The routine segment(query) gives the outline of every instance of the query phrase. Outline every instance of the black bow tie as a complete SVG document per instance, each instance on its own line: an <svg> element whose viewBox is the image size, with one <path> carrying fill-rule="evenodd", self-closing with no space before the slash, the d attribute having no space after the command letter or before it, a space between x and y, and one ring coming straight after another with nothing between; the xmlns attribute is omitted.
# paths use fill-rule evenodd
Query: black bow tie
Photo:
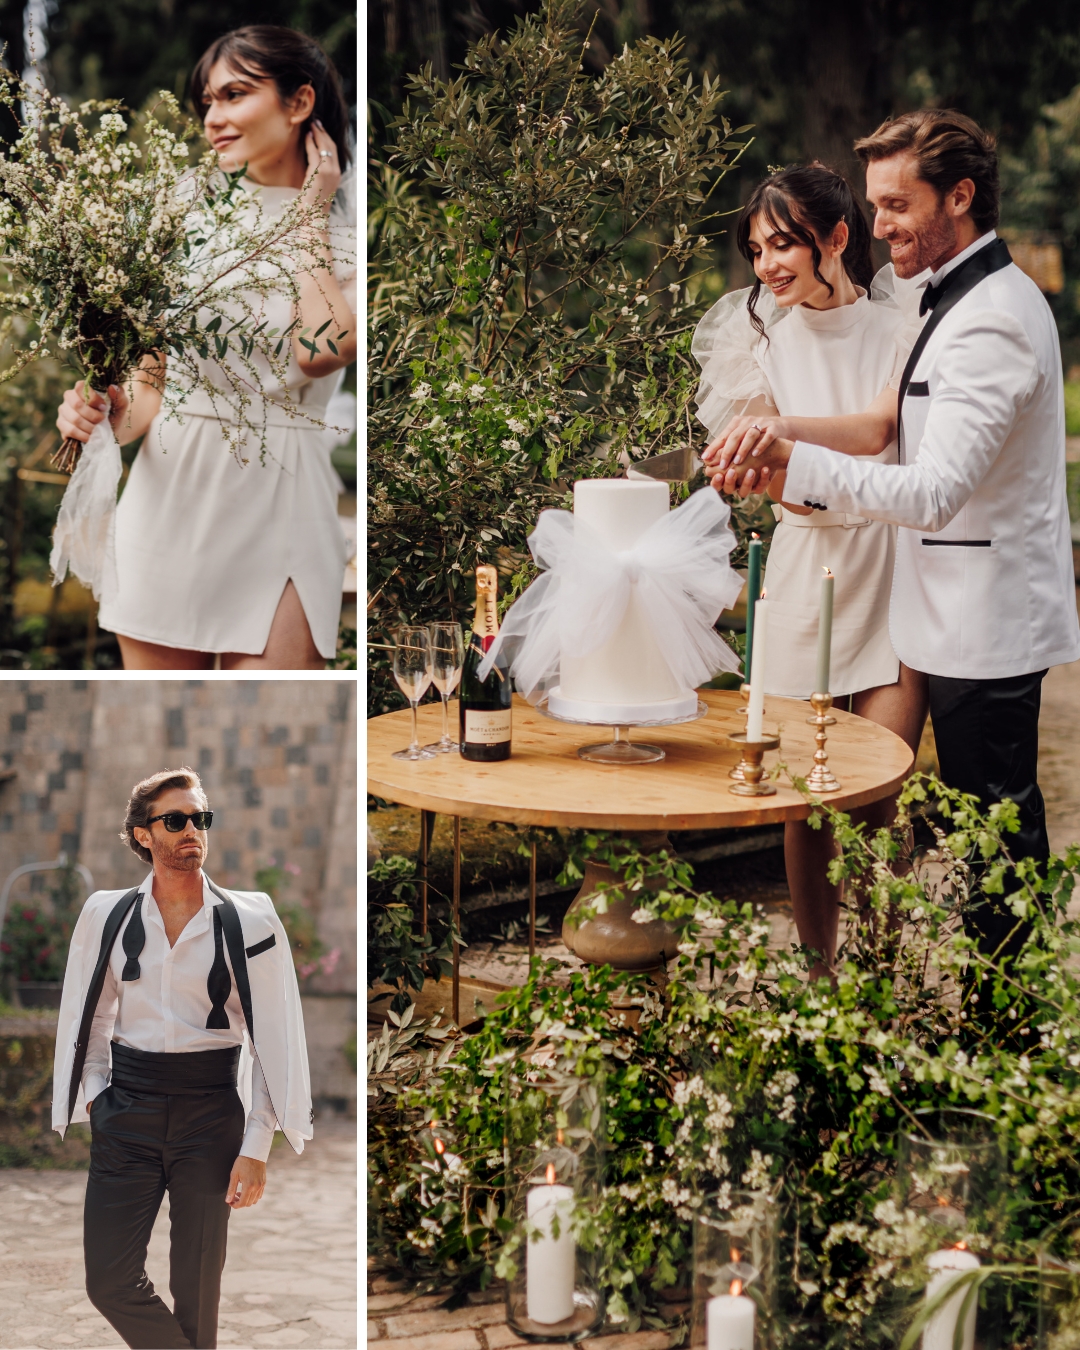
<svg viewBox="0 0 1080 1350"><path fill-rule="evenodd" d="M949 278L945 277L937 287L927 284L924 289L920 300L919 313L920 317L933 310L943 295Z"/></svg>
<svg viewBox="0 0 1080 1350"><path fill-rule="evenodd" d="M142 977L139 959L145 944L145 930L141 914L143 895L139 894L136 898L132 915L125 929L122 941L122 948L127 958L121 976L122 982L137 981Z"/></svg>

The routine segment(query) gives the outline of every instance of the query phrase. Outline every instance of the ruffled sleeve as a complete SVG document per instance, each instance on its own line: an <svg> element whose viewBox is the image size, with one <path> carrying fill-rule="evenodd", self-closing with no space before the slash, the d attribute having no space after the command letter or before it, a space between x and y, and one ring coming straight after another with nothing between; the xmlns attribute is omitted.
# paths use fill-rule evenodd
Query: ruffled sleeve
<svg viewBox="0 0 1080 1350"><path fill-rule="evenodd" d="M756 398L764 398L770 407L776 407L760 357L762 339L752 324L746 303L750 287L725 294L707 311L695 330L691 351L702 368L697 397L697 416L713 436L717 435L741 406ZM777 307L770 292L763 288L758 296L757 311L767 330L784 315Z"/></svg>
<svg viewBox="0 0 1080 1350"><path fill-rule="evenodd" d="M879 270L872 283L871 298L873 302L893 306L901 312L902 320L895 337L896 356L887 386L898 391L908 358L925 320L918 312L928 273L909 279L897 278L891 263Z"/></svg>

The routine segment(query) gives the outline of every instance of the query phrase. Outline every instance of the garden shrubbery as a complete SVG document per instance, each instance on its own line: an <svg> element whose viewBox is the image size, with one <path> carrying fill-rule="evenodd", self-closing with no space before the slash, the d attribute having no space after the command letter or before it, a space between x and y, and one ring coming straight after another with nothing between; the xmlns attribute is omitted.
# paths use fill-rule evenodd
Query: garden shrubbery
<svg viewBox="0 0 1080 1350"><path fill-rule="evenodd" d="M676 41L648 39L627 47L594 79L580 64L589 34L578 25L575 0L550 0L502 41L491 35L471 48L463 71L448 83L417 76L371 183L368 375L369 614L372 644L371 712L383 711L389 691L382 654L395 624L468 619L472 603L471 574L481 561L499 566L506 599L531 576L526 541L542 508L564 505L574 479L622 472L624 462L684 446L698 435L692 411L699 370L690 353L691 334L712 293L702 286L716 223L708 198L745 145L720 113L723 93L709 78L691 78Z"/></svg>
<svg viewBox="0 0 1080 1350"><path fill-rule="evenodd" d="M607 1182L595 1229L610 1318L629 1327L660 1324L659 1293L687 1279L692 1217L707 1195L734 1185L775 1194L781 1212L780 1346L849 1347L898 1345L926 1283L925 1254L941 1242L941 1231L910 1207L896 1174L902 1133L923 1129L918 1111L954 1106L986 1113L1005 1162L994 1225L967 1236L991 1277L983 1289L1005 1345L1034 1344L1040 1285L1044 1317L1051 1303L1062 1348L1080 1331L1075 1275L1080 1214L1080 983L1075 966L1080 925L1067 914L1080 861L1076 847L1041 868L1007 858L1016 807L1006 801L981 815L972 800L918 776L903 790L897 827L872 835L825 809L843 851L833 866L859 904L850 914L836 982L806 983L806 953L771 951L765 916L694 890L689 867L669 857L620 853L629 883L659 880L659 891L641 886L641 918L663 916L680 929L680 955L663 1001L643 988L641 1025L630 1031L612 1004L628 979L605 968L558 976L554 963L534 962L529 984L508 994L474 1037L448 1038L446 1028L412 1025L408 1012L373 1045L369 1084L372 1249L388 1264L435 1282L486 1283L496 1271L508 1234L502 1204L506 1084L511 1073L526 1071L538 1055L566 1072L603 1077L607 1110ZM982 955L963 929L964 913L1000 894L1011 875L1020 887L1007 902L1032 933L1013 965ZM910 818L930 807L936 846L909 857ZM610 854L612 842L595 835L583 848ZM448 1152L434 1149L435 1127Z"/></svg>

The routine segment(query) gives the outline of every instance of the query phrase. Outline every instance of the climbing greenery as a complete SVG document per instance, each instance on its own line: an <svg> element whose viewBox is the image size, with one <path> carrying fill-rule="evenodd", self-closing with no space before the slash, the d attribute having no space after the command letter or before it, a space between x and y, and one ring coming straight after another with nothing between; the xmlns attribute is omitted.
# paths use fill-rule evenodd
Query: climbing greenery
<svg viewBox="0 0 1080 1350"><path fill-rule="evenodd" d="M844 881L850 911L836 981L806 982L807 952L776 950L763 912L695 890L689 866L663 854L642 856L628 842L588 835L581 851L618 861L626 886L640 895L640 919L663 917L678 928L679 955L664 993L605 968L571 972L537 959L527 985L506 994L475 1035L455 1037L432 1023L387 1029L368 1078L372 1248L388 1264L437 1283L488 1283L510 1238L503 1212L503 1141L509 1076L541 1061L604 1083L608 1172L595 1230L610 1319L629 1328L664 1324L664 1293L685 1285L691 1262L691 1220L708 1195L733 1187L770 1192L780 1205L778 1346L857 1350L918 1337L928 1252L942 1244L941 1230L912 1199L903 1135L926 1136L943 1107L979 1111L1002 1162L985 1221L970 1217L962 1236L982 1260L978 1298L1007 1346L1034 1345L1039 1301L1062 1349L1080 1337L1080 1162L1080 987L1076 967L1080 926L1068 913L1080 862L1076 846L1041 869L1007 855L1017 809L1007 801L981 814L973 800L917 775L902 790L896 827L875 834L820 806L841 847L833 872ZM1007 905L1031 933L1012 964L981 954L964 931L963 918L1016 884ZM614 1003L639 994L640 1023L632 1029ZM919 829L933 844L910 854L910 827L920 815Z"/></svg>
<svg viewBox="0 0 1080 1350"><path fill-rule="evenodd" d="M701 311L700 280L718 223L708 209L709 196L745 145L720 112L723 93L712 80L690 76L678 40L647 39L626 47L596 78L580 64L589 39L576 0L549 0L504 38L488 35L471 48L459 76L447 82L417 75L370 187L368 432L371 622L376 658L395 623L470 618L474 567L492 562L519 587L528 577L526 540L543 508L563 505L575 478L622 472L622 463L682 446L698 437L692 409L698 374L689 341ZM388 697L384 675L370 682L376 710Z"/></svg>

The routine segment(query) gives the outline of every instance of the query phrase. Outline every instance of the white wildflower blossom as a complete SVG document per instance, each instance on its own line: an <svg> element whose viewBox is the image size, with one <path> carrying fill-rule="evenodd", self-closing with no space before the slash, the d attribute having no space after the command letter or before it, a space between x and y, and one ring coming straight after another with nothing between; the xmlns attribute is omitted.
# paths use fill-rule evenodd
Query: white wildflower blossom
<svg viewBox="0 0 1080 1350"><path fill-rule="evenodd" d="M507 418L507 425L510 431L519 436L527 434L529 430L528 424L514 417Z"/></svg>
<svg viewBox="0 0 1080 1350"><path fill-rule="evenodd" d="M430 399L432 392L432 388L430 384L426 382L422 382L410 393L410 399L417 402L425 402Z"/></svg>
<svg viewBox="0 0 1080 1350"><path fill-rule="evenodd" d="M632 921L639 924L643 924L653 922L655 916L646 908L642 907L634 911L631 916Z"/></svg>
<svg viewBox="0 0 1080 1350"><path fill-rule="evenodd" d="M522 449L520 443L517 439L511 438L505 438L500 442L501 448L509 452L514 453L518 452Z"/></svg>

